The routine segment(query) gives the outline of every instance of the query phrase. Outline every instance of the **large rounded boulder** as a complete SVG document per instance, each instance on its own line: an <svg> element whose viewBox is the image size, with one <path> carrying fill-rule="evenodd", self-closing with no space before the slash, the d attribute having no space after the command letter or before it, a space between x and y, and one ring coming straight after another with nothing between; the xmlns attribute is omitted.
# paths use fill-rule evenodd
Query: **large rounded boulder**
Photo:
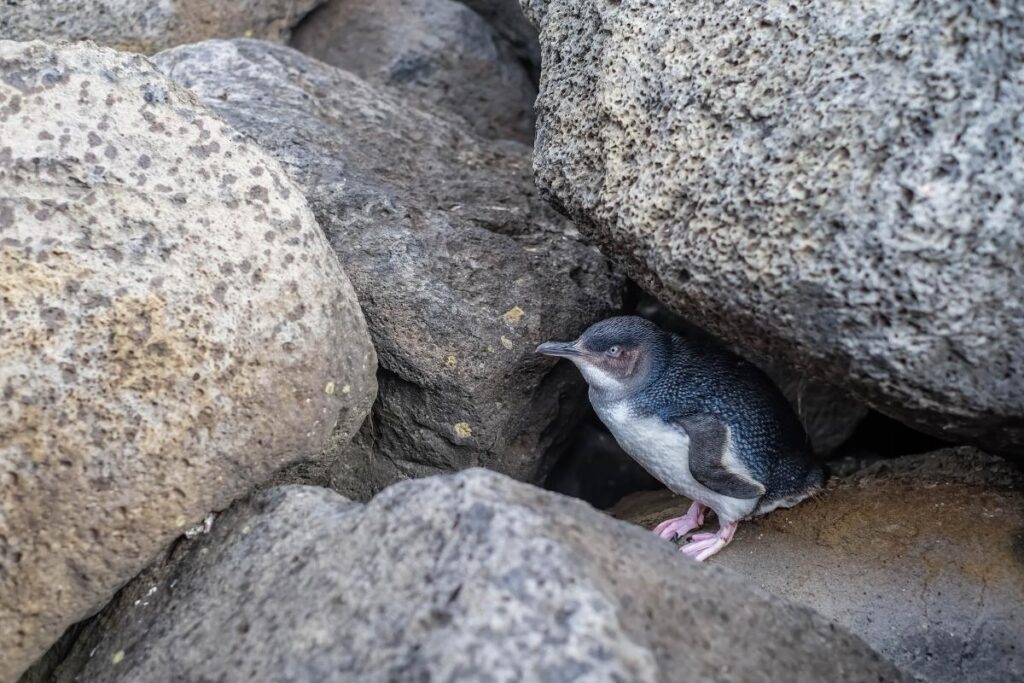
<svg viewBox="0 0 1024 683"><path fill-rule="evenodd" d="M333 0L318 10L294 34L291 45L302 52L350 72L370 82L380 84L424 101L426 109L440 113L448 111L464 118L478 135L493 138L505 137L533 143L533 104L537 89L513 44L472 9L457 0Z"/></svg>
<svg viewBox="0 0 1024 683"><path fill-rule="evenodd" d="M293 27L311 10L325 0L233 0L226 2L215 0L60 0L43 2L6 2L0 14L0 37L19 40L89 40L118 49L149 54L173 46L209 38L247 36L283 42L287 40Z"/></svg>
<svg viewBox="0 0 1024 683"><path fill-rule="evenodd" d="M696 1L647 3L523 0L524 9L541 30L544 69L537 110L536 173L539 185L640 282L679 312L739 345L780 358L853 392L871 405L924 431L1010 453L1024 448L1024 139L1019 134L1024 97L1024 17L1013 5L963 1L873 3Z"/></svg>
<svg viewBox="0 0 1024 683"><path fill-rule="evenodd" d="M668 683L672 681L898 683L910 680L853 634L811 611L764 593L746 577L690 561L651 533L605 516L589 506L481 469L399 483L362 506L324 489L292 485L264 491L218 517L209 534L181 544L132 583L78 635L68 655L47 680L59 683L174 681L415 682L453 683L493 681Z"/></svg>
<svg viewBox="0 0 1024 683"><path fill-rule="evenodd" d="M0 680L11 680L70 624L94 611L178 534L290 462L318 454L328 437L349 438L367 413L375 395L376 358L355 295L303 197L276 162L198 103L192 94L164 78L146 59L88 46L60 46L0 41L0 394L4 408L0 413Z"/></svg>

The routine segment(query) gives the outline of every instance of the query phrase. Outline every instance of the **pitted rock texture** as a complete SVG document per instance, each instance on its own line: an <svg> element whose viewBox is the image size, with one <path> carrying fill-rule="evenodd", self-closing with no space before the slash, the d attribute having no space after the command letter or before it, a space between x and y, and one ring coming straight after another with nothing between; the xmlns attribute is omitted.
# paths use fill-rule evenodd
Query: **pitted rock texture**
<svg viewBox="0 0 1024 683"><path fill-rule="evenodd" d="M323 0L82 0L7 0L0 9L0 38L25 41L37 39L53 42L58 40L91 41L121 50L149 54L178 45L212 38L253 37L284 42L288 39L292 27Z"/></svg>
<svg viewBox="0 0 1024 683"><path fill-rule="evenodd" d="M777 595L806 605L851 630L908 673L931 683L1024 681L1024 474L999 459L967 447L884 461L849 476L833 480L823 496L740 525L733 542L714 558L714 562L745 575L752 583ZM648 527L685 512L689 502L663 491L630 495L610 511L617 516Z"/></svg>
<svg viewBox="0 0 1024 683"><path fill-rule="evenodd" d="M577 501L539 490L485 470L472 471L397 484L366 505L354 505L328 490L303 487L273 488L218 519L208 537L132 583L80 638L55 680L60 681L266 680L313 681L628 681L638 683L701 680L745 683L906 680L860 640L811 611L769 596L732 573L690 562L645 531L610 518Z"/></svg>
<svg viewBox="0 0 1024 683"><path fill-rule="evenodd" d="M1024 13L1018 4L961 1L868 3L714 0L675 2L522 0L528 15L541 30L544 69L537 108L536 174L539 186L650 291L684 315L735 343L785 360L854 393L883 412L944 438L967 440L1005 453L1024 450L1024 139L1018 134L1024 99Z"/></svg>
<svg viewBox="0 0 1024 683"><path fill-rule="evenodd" d="M539 341L576 337L589 323L621 310L624 284L597 250L581 243L572 225L534 195L528 148L509 141L486 143L444 119L420 111L391 92L290 49L255 41L210 41L165 52L154 58L167 75L195 91L204 102L271 152L302 187L358 293L380 360L380 394L371 416L356 440L358 452L339 454L331 485L347 495L363 499L395 480L482 465L524 480L541 481L584 404L581 381L575 369L533 353Z"/></svg>
<svg viewBox="0 0 1024 683"><path fill-rule="evenodd" d="M473 10L456 0L333 0L310 16L296 31L290 45L312 57L344 69L375 84L385 85L422 100L432 113L451 111L468 121L473 131L487 138L512 138L531 144L533 139L533 103L537 90L526 67L519 60L513 46Z"/></svg>
<svg viewBox="0 0 1024 683"><path fill-rule="evenodd" d="M71 624L95 610L185 528L292 461L317 454L337 422L339 439L353 434L368 411L375 394L375 357L356 297L302 195L278 163L199 104L192 94L168 80L144 58L91 47L5 42L0 42L0 394L4 408L0 413L0 680L11 680Z"/></svg>

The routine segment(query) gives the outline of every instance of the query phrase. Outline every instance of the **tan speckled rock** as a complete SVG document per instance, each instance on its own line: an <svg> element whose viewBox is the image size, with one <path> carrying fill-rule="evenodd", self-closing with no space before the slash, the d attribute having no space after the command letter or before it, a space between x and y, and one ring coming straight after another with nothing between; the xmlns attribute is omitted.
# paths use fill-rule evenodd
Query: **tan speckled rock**
<svg viewBox="0 0 1024 683"><path fill-rule="evenodd" d="M354 293L302 196L275 161L199 104L192 94L168 81L144 58L86 46L61 46L0 41L0 394L4 408L0 413L0 681L14 677L71 623L89 614L186 527L267 477L278 467L317 452L337 422L336 439L352 435L375 396L376 359Z"/></svg>
<svg viewBox="0 0 1024 683"><path fill-rule="evenodd" d="M55 41L62 39L77 41L89 40L118 49L149 54L173 46L218 37L255 37L283 42L288 39L292 27L324 0L48 0L42 1L29 0L15 3L4 3L0 10L0 37L6 39Z"/></svg>
<svg viewBox="0 0 1024 683"><path fill-rule="evenodd" d="M641 283L676 311L729 341L807 370L880 410L941 438L967 441L1008 454L1024 453L1024 142L1019 132L1024 104L1024 15L1019 4L950 0L838 3L827 0L707 0L644 2L521 0L541 31L544 71L540 87L535 164L538 184Z"/></svg>

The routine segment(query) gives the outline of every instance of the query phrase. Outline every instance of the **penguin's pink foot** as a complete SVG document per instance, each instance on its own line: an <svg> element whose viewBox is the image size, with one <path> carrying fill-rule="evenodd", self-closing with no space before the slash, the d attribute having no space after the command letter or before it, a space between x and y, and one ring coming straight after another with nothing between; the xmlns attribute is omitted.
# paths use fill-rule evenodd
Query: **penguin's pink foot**
<svg viewBox="0 0 1024 683"><path fill-rule="evenodd" d="M707 507L694 501L685 515L683 516L666 520L661 523L654 529L654 533L658 535L661 539L671 540L703 526L705 513Z"/></svg>
<svg viewBox="0 0 1024 683"><path fill-rule="evenodd" d="M716 534L702 533L693 535L689 543L681 547L682 552L700 563L718 552L728 544L732 539L738 525L734 522L723 523Z"/></svg>

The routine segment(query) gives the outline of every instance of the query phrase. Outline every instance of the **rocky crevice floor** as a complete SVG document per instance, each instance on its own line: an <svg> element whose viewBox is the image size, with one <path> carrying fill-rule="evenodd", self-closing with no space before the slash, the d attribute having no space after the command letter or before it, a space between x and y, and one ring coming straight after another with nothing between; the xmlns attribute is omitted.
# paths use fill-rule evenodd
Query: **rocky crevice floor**
<svg viewBox="0 0 1024 683"><path fill-rule="evenodd" d="M1000 459L971 449L952 449L880 462L832 481L824 493L798 506L741 524L732 544L716 557L716 564L738 572L754 585L817 610L857 634L907 672L927 681L1006 681L1024 678L1024 609L1024 478L1024 473ZM684 514L690 502L663 490L633 494L609 510L613 516L651 528L664 519Z"/></svg>

